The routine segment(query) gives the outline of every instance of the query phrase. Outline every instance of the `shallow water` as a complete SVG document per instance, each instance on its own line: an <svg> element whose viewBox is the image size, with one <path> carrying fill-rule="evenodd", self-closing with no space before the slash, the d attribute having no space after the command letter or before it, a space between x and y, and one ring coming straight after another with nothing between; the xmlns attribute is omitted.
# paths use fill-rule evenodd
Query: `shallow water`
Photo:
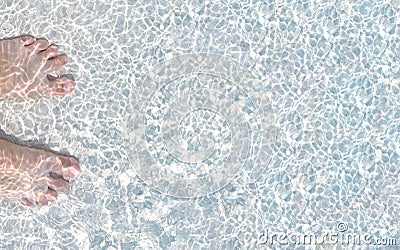
<svg viewBox="0 0 400 250"><path fill-rule="evenodd" d="M48 39L69 56L70 62L62 73L73 73L78 86L73 94L63 98L49 98L36 101L0 101L0 128L24 141L31 140L80 158L83 174L71 182L71 189L56 205L40 208L27 208L2 200L0 212L0 248L11 249L226 249L286 248L273 234L303 237L314 233L320 239L327 233L348 236L371 236L364 246L396 238L400 245L398 194L400 190L399 174L400 136L400 58L399 1L249 1L245 3L230 1L193 1L189 4L182 1L77 1L28 1L4 1L0 2L0 37L11 37L26 33ZM313 249L315 244L296 244L298 249ZM323 246L329 248L344 244L326 241Z"/></svg>

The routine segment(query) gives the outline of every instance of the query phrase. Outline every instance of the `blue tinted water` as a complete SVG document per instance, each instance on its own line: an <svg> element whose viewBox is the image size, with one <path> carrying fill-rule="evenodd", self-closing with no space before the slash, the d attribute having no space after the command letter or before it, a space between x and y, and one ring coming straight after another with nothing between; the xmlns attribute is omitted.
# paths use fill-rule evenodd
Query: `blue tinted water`
<svg viewBox="0 0 400 250"><path fill-rule="evenodd" d="M0 101L0 128L24 140L37 140L60 152L67 152L80 158L83 174L71 183L71 191L54 206L40 208L25 208L3 200L0 207L0 249L197 249L246 249L294 247L277 242L265 241L265 232L291 236L320 235L331 233L372 236L367 244L381 243L382 239L399 239L400 189L399 175L400 135L400 56L399 1L189 1L75 1L9 1L0 2L0 37L15 36L26 33L46 38L58 45L71 59L64 72L72 73L78 84L77 91L64 98L49 98L37 101ZM299 244L298 249L314 249L315 244ZM326 249L340 245L325 242Z"/></svg>

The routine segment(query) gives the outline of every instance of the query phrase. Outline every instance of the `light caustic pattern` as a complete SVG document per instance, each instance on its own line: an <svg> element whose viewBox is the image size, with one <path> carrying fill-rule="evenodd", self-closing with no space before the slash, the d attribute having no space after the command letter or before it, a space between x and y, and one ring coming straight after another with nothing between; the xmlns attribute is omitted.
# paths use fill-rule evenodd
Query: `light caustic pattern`
<svg viewBox="0 0 400 250"><path fill-rule="evenodd" d="M248 70L232 59L214 54L190 54L167 60L150 68L146 76L137 82L127 110L124 129L132 166L143 180L161 192L178 197L199 197L219 190L235 178L242 178L246 182L255 181L266 168L272 153L275 136L274 118L269 100L261 82Z"/></svg>

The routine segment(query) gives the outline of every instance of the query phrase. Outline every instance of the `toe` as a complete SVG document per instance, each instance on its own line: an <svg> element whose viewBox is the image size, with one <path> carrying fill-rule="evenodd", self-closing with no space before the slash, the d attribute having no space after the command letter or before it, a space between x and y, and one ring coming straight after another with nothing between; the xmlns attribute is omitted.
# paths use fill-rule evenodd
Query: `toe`
<svg viewBox="0 0 400 250"><path fill-rule="evenodd" d="M48 186L53 190L57 191L58 192L64 192L68 190L69 186L69 182L66 180L62 178L58 178L48 177L47 183L48 181Z"/></svg>
<svg viewBox="0 0 400 250"><path fill-rule="evenodd" d="M76 159L69 157L62 157L65 159L61 159L63 166L62 172L64 177L66 177L73 178L78 176L81 172L81 170L78 162Z"/></svg>
<svg viewBox="0 0 400 250"><path fill-rule="evenodd" d="M58 70L67 63L68 60L66 55L59 55L47 61L44 67L45 72L50 73Z"/></svg>
<svg viewBox="0 0 400 250"><path fill-rule="evenodd" d="M76 85L74 81L66 77L59 77L61 78L57 78L54 80L50 81L50 95L65 95L72 92L75 88Z"/></svg>
<svg viewBox="0 0 400 250"><path fill-rule="evenodd" d="M53 190L47 190L49 191L45 194L41 194L39 197L38 202L37 200L37 205L41 206L48 205L50 201L52 203L53 203L57 200L57 196L58 196L57 192Z"/></svg>
<svg viewBox="0 0 400 250"><path fill-rule="evenodd" d="M46 40L35 40L37 41L28 46L30 47L35 51L42 51L46 49L49 45L48 41Z"/></svg>
<svg viewBox="0 0 400 250"><path fill-rule="evenodd" d="M24 46L27 46L33 44L36 40L37 39L31 36L24 36L20 38L20 40Z"/></svg>
<svg viewBox="0 0 400 250"><path fill-rule="evenodd" d="M53 45L52 45L48 47L46 47L48 48L41 52L40 51L40 55L43 56L44 59L48 59L54 57L56 57L57 56L59 51L57 46Z"/></svg>
<svg viewBox="0 0 400 250"><path fill-rule="evenodd" d="M71 157L61 156L59 156L59 159L61 163L61 169L54 169L53 172L60 174L64 177L69 178L73 178L79 175L81 171L79 164L77 160Z"/></svg>

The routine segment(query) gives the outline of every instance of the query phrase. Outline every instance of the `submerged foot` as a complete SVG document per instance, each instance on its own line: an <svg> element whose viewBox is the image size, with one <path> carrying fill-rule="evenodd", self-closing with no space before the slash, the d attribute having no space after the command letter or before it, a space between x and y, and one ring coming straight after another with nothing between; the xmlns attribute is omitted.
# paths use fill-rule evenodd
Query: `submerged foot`
<svg viewBox="0 0 400 250"><path fill-rule="evenodd" d="M0 140L0 197L20 202L25 205L46 205L50 202L55 202L59 192L65 192L69 187L69 182L66 178L74 178L81 172L78 162L74 158L57 155L46 151L24 147L2 140Z"/></svg>
<svg viewBox="0 0 400 250"><path fill-rule="evenodd" d="M57 46L51 45L45 40L38 40L30 35L22 37L0 41L0 99L13 98L38 98L43 96L58 95L64 95L73 91L75 87L74 81L66 77L49 77L50 74L56 71L66 64L68 58L64 55L60 55Z"/></svg>

